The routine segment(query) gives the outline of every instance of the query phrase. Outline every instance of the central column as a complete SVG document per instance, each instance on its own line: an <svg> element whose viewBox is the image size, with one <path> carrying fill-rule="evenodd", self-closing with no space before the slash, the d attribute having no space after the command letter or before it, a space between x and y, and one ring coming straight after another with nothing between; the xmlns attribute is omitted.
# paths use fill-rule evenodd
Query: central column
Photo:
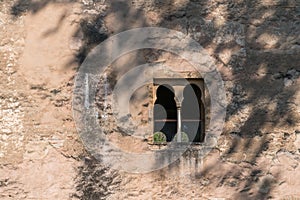
<svg viewBox="0 0 300 200"><path fill-rule="evenodd" d="M181 137L182 139L181 132L181 106L177 106L177 142L181 142Z"/></svg>
<svg viewBox="0 0 300 200"><path fill-rule="evenodd" d="M177 110L177 140L176 142L182 142L182 138L181 127L182 123L181 118L181 106L183 99L183 86L181 85L177 86L173 86L173 87L175 91L175 98Z"/></svg>

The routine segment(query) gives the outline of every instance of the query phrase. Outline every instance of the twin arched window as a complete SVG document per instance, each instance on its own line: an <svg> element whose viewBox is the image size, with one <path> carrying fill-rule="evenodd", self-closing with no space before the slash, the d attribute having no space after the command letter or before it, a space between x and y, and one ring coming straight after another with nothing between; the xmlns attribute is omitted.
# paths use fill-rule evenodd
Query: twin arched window
<svg viewBox="0 0 300 200"><path fill-rule="evenodd" d="M156 91L156 100L154 104L154 132L158 131L163 132L166 136L168 142L172 140L177 132L178 119L181 119L181 131L187 134L190 142L204 142L204 105L201 99L202 93L201 89L195 84L190 84L185 86L183 90L183 101L176 104L174 90L172 86L165 84L159 86ZM179 108L182 112L177 112ZM182 115L179 118L178 114Z"/></svg>

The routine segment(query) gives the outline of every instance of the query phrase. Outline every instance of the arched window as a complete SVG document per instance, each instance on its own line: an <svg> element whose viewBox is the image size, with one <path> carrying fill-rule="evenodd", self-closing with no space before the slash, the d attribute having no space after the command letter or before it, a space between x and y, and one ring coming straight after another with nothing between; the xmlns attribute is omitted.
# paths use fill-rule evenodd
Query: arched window
<svg viewBox="0 0 300 200"><path fill-rule="evenodd" d="M163 132L167 138L167 142L173 141L175 135L183 132L187 134L189 142L195 142L197 143L204 142L205 136L205 108L203 99L205 95L204 90L205 90L203 78L157 78L153 80L154 86L152 92L155 99L153 106L153 123L154 132ZM177 137L176 142L185 142L184 139Z"/></svg>
<svg viewBox="0 0 300 200"><path fill-rule="evenodd" d="M197 85L193 84L186 85L183 91L183 100L181 109L182 113L182 131L186 133L188 136L190 141L197 142L203 142L204 140L204 105L201 99L202 94L201 90Z"/></svg>
<svg viewBox="0 0 300 200"><path fill-rule="evenodd" d="M164 84L166 85L161 85L157 88L156 95L156 100L154 104L154 131L157 132L159 131L164 133L166 136L168 142L172 140L176 133L177 129L177 114L176 103L174 99L174 90L170 85Z"/></svg>

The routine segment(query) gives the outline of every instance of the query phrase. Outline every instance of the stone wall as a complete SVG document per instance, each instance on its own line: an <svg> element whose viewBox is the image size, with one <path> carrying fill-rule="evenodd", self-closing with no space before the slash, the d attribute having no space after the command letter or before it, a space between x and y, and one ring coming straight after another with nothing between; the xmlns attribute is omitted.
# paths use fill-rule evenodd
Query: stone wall
<svg viewBox="0 0 300 200"><path fill-rule="evenodd" d="M253 199L299 199L300 175L299 171L300 145L300 5L297 0L215 0L211 1L183 0L170 1L150 0L111 1L99 0L1 0L0 5L0 191L0 199ZM187 151L180 159L164 169L144 174L132 174L111 169L93 158L86 150L77 133L72 113L72 98L74 79L80 65L93 47L113 35L128 29L147 26L156 26L177 30L193 38L209 53L222 77L226 89L227 107L225 127L216 147L203 159L197 155L197 151ZM135 66L148 62L162 62L170 66L186 66L183 60L176 59L175 55L162 51L144 50L124 55L110 66L109 76L111 87L126 72ZM111 138L121 141L124 149L139 151L139 142L129 137L110 134Z"/></svg>

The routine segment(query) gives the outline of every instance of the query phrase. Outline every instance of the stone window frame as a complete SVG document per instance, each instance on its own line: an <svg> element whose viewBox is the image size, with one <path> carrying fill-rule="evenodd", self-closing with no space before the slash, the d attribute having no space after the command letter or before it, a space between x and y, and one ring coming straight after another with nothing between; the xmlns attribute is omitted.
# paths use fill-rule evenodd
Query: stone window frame
<svg viewBox="0 0 300 200"><path fill-rule="evenodd" d="M152 122L151 124L152 134L154 134L154 110L154 105L156 98L157 100L156 92L157 88L161 85L165 85L164 84L172 86L174 90L174 95L175 95L174 99L176 103L177 107L177 111L181 108L181 104L183 99L182 94L184 88L186 87L187 83L196 85L201 91L201 97L200 101L202 102L204 108L203 109L205 110L201 110L201 134L203 138L201 142L190 142L193 144L203 144L205 137L205 123L206 115L205 108L206 110L205 97L206 97L204 80L203 78L193 74L187 73L189 74L185 74L181 75L184 77L163 77L155 78L153 79L153 83L151 89L151 93L150 95L152 100L151 105L150 103L153 112L151 113L151 117L150 121ZM178 131L180 135L181 133L181 127L182 121L181 117L177 117L177 133ZM176 137L179 138L177 142L181 142L180 139L182 137Z"/></svg>

